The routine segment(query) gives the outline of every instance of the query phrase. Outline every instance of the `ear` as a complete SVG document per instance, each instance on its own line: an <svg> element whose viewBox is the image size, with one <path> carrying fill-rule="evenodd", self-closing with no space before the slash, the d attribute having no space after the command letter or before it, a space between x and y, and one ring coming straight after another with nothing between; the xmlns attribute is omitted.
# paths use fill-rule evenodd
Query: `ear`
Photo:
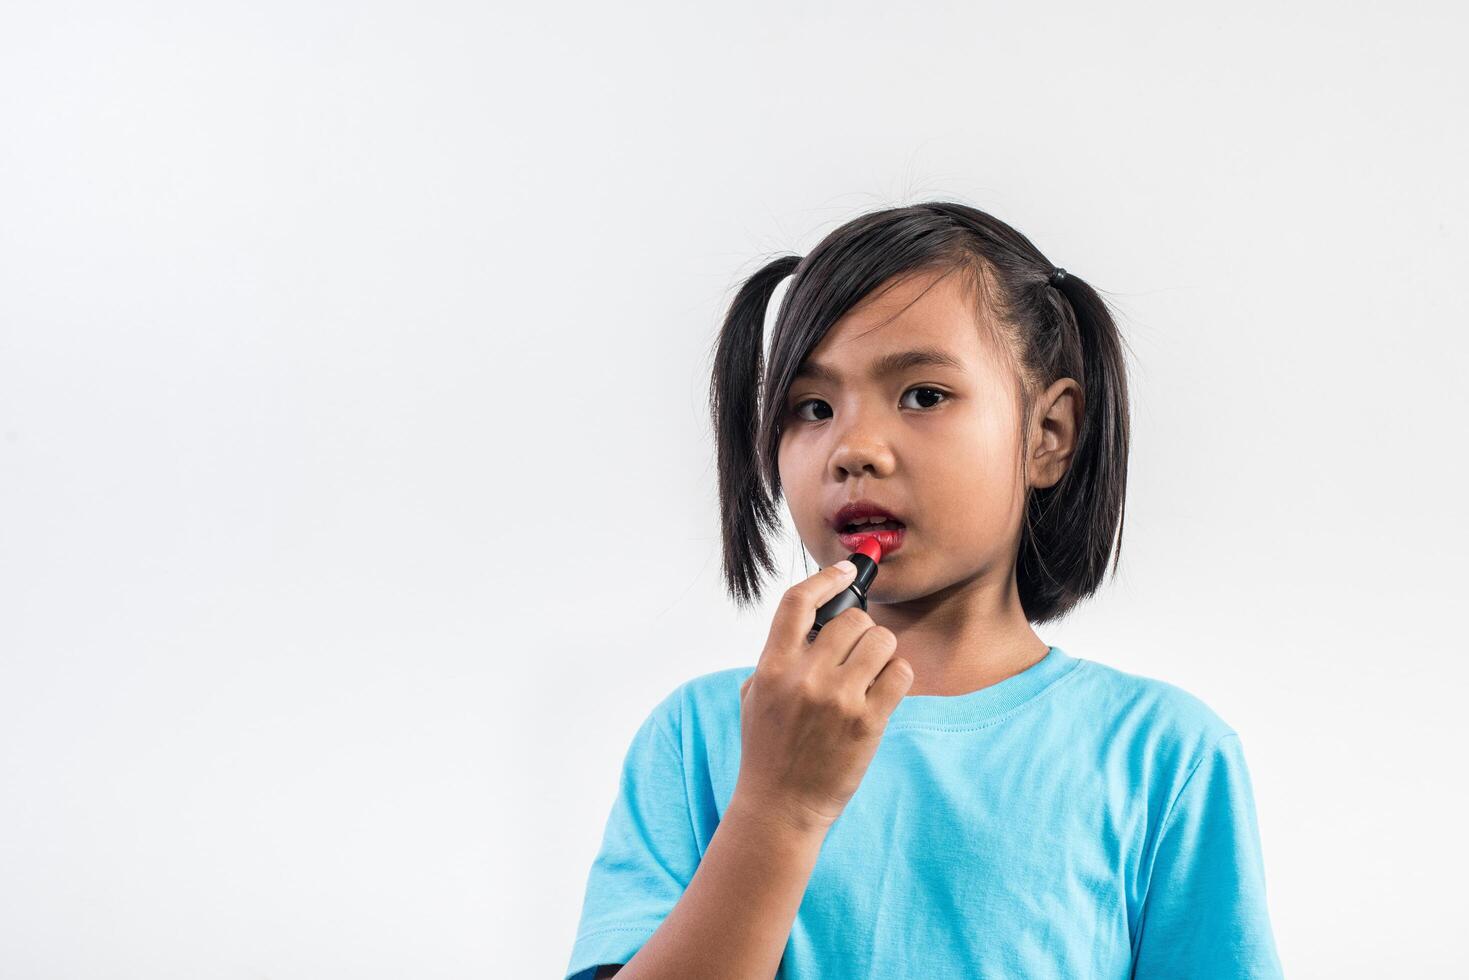
<svg viewBox="0 0 1469 980"><path fill-rule="evenodd" d="M1031 434L1031 454L1027 462L1027 479L1031 487L1044 488L1054 486L1065 474L1076 449L1076 443L1084 408L1084 395L1078 382L1071 378L1062 378L1053 383L1038 398L1034 408Z"/></svg>

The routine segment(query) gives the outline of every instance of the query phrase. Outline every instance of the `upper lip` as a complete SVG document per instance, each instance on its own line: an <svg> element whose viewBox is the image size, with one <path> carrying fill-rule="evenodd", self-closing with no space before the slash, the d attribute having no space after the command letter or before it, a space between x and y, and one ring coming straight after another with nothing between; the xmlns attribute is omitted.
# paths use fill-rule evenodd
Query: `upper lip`
<svg viewBox="0 0 1469 980"><path fill-rule="evenodd" d="M905 523L896 513L887 507L866 499L859 499L846 504L829 517L829 523L836 531L842 531L846 525L866 517L879 516L891 519L900 523Z"/></svg>

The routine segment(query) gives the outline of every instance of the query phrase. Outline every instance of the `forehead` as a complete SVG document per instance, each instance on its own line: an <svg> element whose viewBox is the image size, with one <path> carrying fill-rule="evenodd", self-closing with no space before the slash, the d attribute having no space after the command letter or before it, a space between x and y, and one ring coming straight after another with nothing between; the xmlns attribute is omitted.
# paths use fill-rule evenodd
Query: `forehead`
<svg viewBox="0 0 1469 980"><path fill-rule="evenodd" d="M988 325L980 323L977 301L960 273L924 272L889 281L840 318L803 362L801 374L809 376L829 373L855 381L866 377L872 365L887 355L919 349L946 352L959 362L959 371L976 375L992 375L1001 370Z"/></svg>

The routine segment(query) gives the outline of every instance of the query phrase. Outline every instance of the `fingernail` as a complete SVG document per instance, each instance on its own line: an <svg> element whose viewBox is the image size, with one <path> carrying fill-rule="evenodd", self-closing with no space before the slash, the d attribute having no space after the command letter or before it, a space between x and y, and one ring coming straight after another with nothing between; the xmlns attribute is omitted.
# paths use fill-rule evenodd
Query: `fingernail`
<svg viewBox="0 0 1469 980"><path fill-rule="evenodd" d="M835 563L833 567L844 575L854 574L856 570L855 564L849 560L844 559Z"/></svg>

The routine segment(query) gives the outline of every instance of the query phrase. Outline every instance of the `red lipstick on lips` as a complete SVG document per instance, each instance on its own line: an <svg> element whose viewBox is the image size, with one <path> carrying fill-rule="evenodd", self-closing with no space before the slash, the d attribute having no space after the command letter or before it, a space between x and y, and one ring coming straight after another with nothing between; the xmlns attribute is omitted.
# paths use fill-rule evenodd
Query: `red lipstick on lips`
<svg viewBox="0 0 1469 980"><path fill-rule="evenodd" d="M883 554L889 554L898 550L902 545L906 529L901 527L896 529L884 529L873 531L863 531L851 533L838 532L838 537L842 544L850 550L855 551L859 549L865 541L872 541L879 545Z"/></svg>
<svg viewBox="0 0 1469 980"><path fill-rule="evenodd" d="M874 534L856 535L862 538L856 549L848 558L858 568L853 582L845 589L816 610L814 625L807 636L807 643L813 641L823 626L838 614L855 605L867 611L867 592L876 575L883 552L882 545Z"/></svg>
<svg viewBox="0 0 1469 980"><path fill-rule="evenodd" d="M891 556L902 547L906 531L905 523L885 505L868 499L856 499L845 504L834 513L829 514L828 522L845 548L850 552L856 552L864 539L876 539L884 555ZM867 522L872 518L882 518L886 528Z"/></svg>

